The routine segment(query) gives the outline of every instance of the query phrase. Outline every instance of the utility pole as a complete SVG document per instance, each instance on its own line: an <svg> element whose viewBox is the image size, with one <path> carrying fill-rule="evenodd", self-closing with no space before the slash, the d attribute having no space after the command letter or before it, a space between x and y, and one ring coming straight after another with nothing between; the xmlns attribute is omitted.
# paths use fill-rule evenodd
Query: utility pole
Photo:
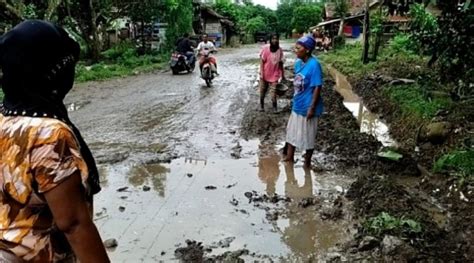
<svg viewBox="0 0 474 263"><path fill-rule="evenodd" d="M369 40L370 22L369 15L370 17L369 10L369 0L365 0L365 13L364 17L363 34L363 45L362 60L363 64L367 64L369 61Z"/></svg>

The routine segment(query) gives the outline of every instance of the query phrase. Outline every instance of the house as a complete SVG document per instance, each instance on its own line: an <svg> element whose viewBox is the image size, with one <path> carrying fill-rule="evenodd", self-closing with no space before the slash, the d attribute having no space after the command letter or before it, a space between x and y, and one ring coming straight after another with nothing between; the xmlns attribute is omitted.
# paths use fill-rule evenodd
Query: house
<svg viewBox="0 0 474 263"><path fill-rule="evenodd" d="M216 46L219 47L226 44L230 42L232 37L236 36L235 24L227 18L219 14L214 10L210 6L195 2L194 5L194 12L195 12L193 24L193 28L195 33L199 35L206 34L208 35L211 41L215 42Z"/></svg>
<svg viewBox="0 0 474 263"><path fill-rule="evenodd" d="M354 38L358 39L361 34L365 9L365 0L347 0L349 8L344 21L344 35L347 37ZM341 19L335 12L336 7L334 2L325 3L325 12L326 20L310 28L312 30L315 28L321 28L327 33L331 36L335 36L338 32ZM369 10L374 10L378 8L382 4L383 0L370 0L369 6Z"/></svg>

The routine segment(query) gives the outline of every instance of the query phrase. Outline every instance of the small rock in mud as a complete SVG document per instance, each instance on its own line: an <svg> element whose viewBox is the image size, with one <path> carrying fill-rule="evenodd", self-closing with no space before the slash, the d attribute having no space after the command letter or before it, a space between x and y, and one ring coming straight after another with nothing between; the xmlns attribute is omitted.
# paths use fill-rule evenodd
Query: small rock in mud
<svg viewBox="0 0 474 263"><path fill-rule="evenodd" d="M328 219L335 220L339 219L343 216L343 212L341 208L337 207L324 207L321 212L320 210L320 215L321 219L326 220L330 220Z"/></svg>
<svg viewBox="0 0 474 263"><path fill-rule="evenodd" d="M130 188L126 186L124 187L119 188L118 187L117 192L124 192L128 190Z"/></svg>
<svg viewBox="0 0 474 263"><path fill-rule="evenodd" d="M316 204L317 204L317 202L315 198L313 197L307 197L309 198L305 198L301 200L298 204L298 206L303 207L301 208L306 208L310 206L312 206Z"/></svg>
<svg viewBox="0 0 474 263"><path fill-rule="evenodd" d="M238 206L239 205L239 201L237 199L233 198L230 202L229 200L230 204L232 204L234 206Z"/></svg>
<svg viewBox="0 0 474 263"><path fill-rule="evenodd" d="M388 255L397 256L401 256L401 258L409 259L413 259L415 258L417 253L416 250L404 241L397 237L389 235L387 235L383 238L382 245L382 250L383 254Z"/></svg>
<svg viewBox="0 0 474 263"><path fill-rule="evenodd" d="M144 187L143 185L143 191L147 192L151 190L151 187L145 185Z"/></svg>
<svg viewBox="0 0 474 263"><path fill-rule="evenodd" d="M214 190L218 188L216 186L208 185L210 186L206 186L205 189L208 190Z"/></svg>
<svg viewBox="0 0 474 263"><path fill-rule="evenodd" d="M245 192L244 196L245 194L245 198L246 196L249 200L250 199L253 197L253 193L251 192Z"/></svg>
<svg viewBox="0 0 474 263"><path fill-rule="evenodd" d="M241 158L242 146L241 147L240 143L236 143L238 144L232 148L232 150L231 157L235 159L239 159Z"/></svg>
<svg viewBox="0 0 474 263"><path fill-rule="evenodd" d="M102 208L102 210L101 211L96 213L95 215L98 217L102 216L103 215L107 212L107 209L106 208Z"/></svg>
<svg viewBox="0 0 474 263"><path fill-rule="evenodd" d="M365 236L359 244L358 250L361 251L366 251L371 250L379 245L380 241L376 238L371 236Z"/></svg>
<svg viewBox="0 0 474 263"><path fill-rule="evenodd" d="M333 203L334 207L340 208L344 205L343 204L342 196L338 196L334 201Z"/></svg>
<svg viewBox="0 0 474 263"><path fill-rule="evenodd" d="M161 256L163 256L167 253L164 251L163 251L161 252Z"/></svg>
<svg viewBox="0 0 474 263"><path fill-rule="evenodd" d="M240 209L239 212L241 212L243 214L248 214L246 215L250 214L244 209Z"/></svg>
<svg viewBox="0 0 474 263"><path fill-rule="evenodd" d="M246 192L245 195L249 200L249 203L254 202L254 203L263 202L270 203L287 202L291 202L291 198L276 194L269 196L266 194L260 195L256 192L255 191L253 192Z"/></svg>
<svg viewBox="0 0 474 263"><path fill-rule="evenodd" d="M237 185L237 183L233 183L235 184L227 185L226 188L229 189Z"/></svg>
<svg viewBox="0 0 474 263"><path fill-rule="evenodd" d="M219 248L226 248L230 247L230 244L237 238L235 237L228 237L216 243L212 243L214 244L210 247Z"/></svg>
<svg viewBox="0 0 474 263"><path fill-rule="evenodd" d="M124 200L128 199L128 196L121 196L120 199Z"/></svg>
<svg viewBox="0 0 474 263"><path fill-rule="evenodd" d="M112 238L112 239L105 240L104 243L105 248L114 248L118 246L118 244L117 240Z"/></svg>
<svg viewBox="0 0 474 263"><path fill-rule="evenodd" d="M171 162L174 158L175 157L168 153L162 153L164 154L160 154L151 162L158 163L171 163Z"/></svg>
<svg viewBox="0 0 474 263"><path fill-rule="evenodd" d="M278 220L279 216L279 214L276 210L275 212L267 213L266 216L267 220L271 221L275 221Z"/></svg>
<svg viewBox="0 0 474 263"><path fill-rule="evenodd" d="M242 250L232 251L228 251L220 255L210 257L205 259L204 262L225 262L240 263L244 263L245 261L246 260L240 258L240 257L245 255L249 255L250 251L246 249L240 249Z"/></svg>
<svg viewBox="0 0 474 263"><path fill-rule="evenodd" d="M341 253L335 252L330 252L325 255L324 255L322 260L320 261L327 262L344 262L348 259L346 259L341 255Z"/></svg>
<svg viewBox="0 0 474 263"><path fill-rule="evenodd" d="M191 178L192 176L193 178L193 174L189 173L188 172L187 177Z"/></svg>
<svg viewBox="0 0 474 263"><path fill-rule="evenodd" d="M452 129L452 124L448 122L434 122L422 127L420 130L418 138L419 141L428 141L434 144L439 144L445 141Z"/></svg>
<svg viewBox="0 0 474 263"><path fill-rule="evenodd" d="M126 208L122 206L120 206L119 209L120 212L124 212Z"/></svg>
<svg viewBox="0 0 474 263"><path fill-rule="evenodd" d="M187 246L178 248L175 251L175 257L179 260L181 260L185 262L203 262L204 258L204 247L203 247L201 242L186 240L186 242Z"/></svg>

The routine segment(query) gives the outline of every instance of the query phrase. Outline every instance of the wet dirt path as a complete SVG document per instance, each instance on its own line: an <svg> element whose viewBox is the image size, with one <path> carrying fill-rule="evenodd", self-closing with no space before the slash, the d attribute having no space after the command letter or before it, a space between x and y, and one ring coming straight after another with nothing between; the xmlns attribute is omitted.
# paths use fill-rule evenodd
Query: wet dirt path
<svg viewBox="0 0 474 263"><path fill-rule="evenodd" d="M345 220L334 221L326 220L333 212L315 212L315 207L331 209L347 190L351 182L349 178L331 171L316 173L298 165L290 166L281 164L276 145L264 145L257 139L246 141L241 138L240 125L252 96L256 96L257 59L259 47L255 45L233 50L224 50L217 55L221 76L216 79L212 88L206 88L197 73L177 76L165 72L97 83L80 84L67 98L73 121L77 123L97 158L102 173L103 191L97 195L95 221L104 239L116 238L119 246L109 252L113 262L151 262L176 260L175 251L177 247L186 246L185 239L201 241L211 256L230 251L238 251L242 259L302 261L318 258L336 244L344 242L350 235L349 230L350 214L341 215ZM266 200L275 194L282 198ZM318 204L312 200L318 196ZM284 201L287 196L293 201Z"/></svg>

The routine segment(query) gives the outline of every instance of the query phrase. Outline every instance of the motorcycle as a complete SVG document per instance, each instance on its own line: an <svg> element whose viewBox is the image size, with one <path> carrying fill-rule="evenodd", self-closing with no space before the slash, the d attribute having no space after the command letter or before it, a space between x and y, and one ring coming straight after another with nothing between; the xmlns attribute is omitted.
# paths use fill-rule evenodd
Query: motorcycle
<svg viewBox="0 0 474 263"><path fill-rule="evenodd" d="M201 57L202 55L204 59L201 72L201 78L204 79L207 86L207 87L211 87L212 83L212 80L215 78L214 73L212 69L210 60L211 54L217 52L215 51L210 51L207 49L206 49L201 53Z"/></svg>
<svg viewBox="0 0 474 263"><path fill-rule="evenodd" d="M177 75L181 72L186 71L189 73L193 72L195 68L196 60L195 58L192 62L188 60L186 56L185 55L178 52L173 52L171 56L170 65L173 75Z"/></svg>

